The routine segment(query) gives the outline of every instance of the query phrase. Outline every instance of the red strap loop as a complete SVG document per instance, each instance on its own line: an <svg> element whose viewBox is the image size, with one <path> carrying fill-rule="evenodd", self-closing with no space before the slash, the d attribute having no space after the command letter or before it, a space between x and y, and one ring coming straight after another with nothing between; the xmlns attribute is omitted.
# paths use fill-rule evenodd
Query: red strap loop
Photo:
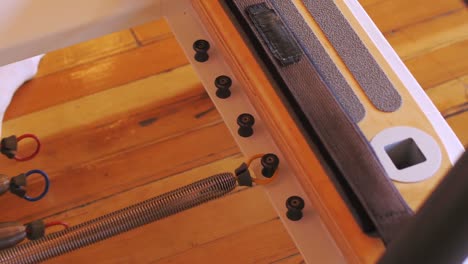
<svg viewBox="0 0 468 264"><path fill-rule="evenodd" d="M45 224L45 228L48 228L54 226L63 226L65 230L66 229L70 227L69 226L66 222L60 221L54 221L46 223Z"/></svg>
<svg viewBox="0 0 468 264"><path fill-rule="evenodd" d="M14 159L21 162L30 160L36 156L39 152L41 147L40 139L39 141L38 137L33 134L26 134L19 136L17 139L18 145L21 140L29 138L34 140L36 143L36 148L34 152L31 155L23 157L16 155L15 155Z"/></svg>

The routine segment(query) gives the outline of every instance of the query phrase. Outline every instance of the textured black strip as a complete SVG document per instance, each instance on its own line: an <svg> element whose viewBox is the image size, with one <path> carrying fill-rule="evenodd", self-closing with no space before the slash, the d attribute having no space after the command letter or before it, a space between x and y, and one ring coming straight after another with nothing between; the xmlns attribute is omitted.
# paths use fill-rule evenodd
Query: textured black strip
<svg viewBox="0 0 468 264"><path fill-rule="evenodd" d="M256 5L250 7L247 11L257 30L260 34L272 53L282 66L286 66L299 61L302 55L302 51L283 23L275 13L265 5Z"/></svg>
<svg viewBox="0 0 468 264"><path fill-rule="evenodd" d="M291 1L279 0L272 0L272 4L288 27L293 33L304 50L310 61L313 63L320 75L328 86L333 92L335 96L354 122L360 122L365 116L365 109L353 90L335 64L315 34L310 28L300 14Z"/></svg>
<svg viewBox="0 0 468 264"><path fill-rule="evenodd" d="M359 37L336 5L333 0L303 0L305 5L343 60L373 104L381 111L390 112L398 110L402 104L402 100L400 95Z"/></svg>
<svg viewBox="0 0 468 264"><path fill-rule="evenodd" d="M307 131L309 137L316 135L333 161L334 165L352 189L356 196L368 213L384 242L389 242L397 232L402 224L411 216L412 212L387 176L367 140L356 125L352 122L321 78L312 63L307 59L303 59L296 63L283 68L269 51L267 44L260 40L256 48L263 54L265 63L272 69L273 76L280 80L279 84L287 96L288 92L293 96L294 104L301 108L295 110L302 113L306 127L310 127L314 131ZM245 26L247 33L253 31L258 42L261 37L246 12L247 7L257 4L264 4L266 1L256 0L227 0L233 11Z"/></svg>

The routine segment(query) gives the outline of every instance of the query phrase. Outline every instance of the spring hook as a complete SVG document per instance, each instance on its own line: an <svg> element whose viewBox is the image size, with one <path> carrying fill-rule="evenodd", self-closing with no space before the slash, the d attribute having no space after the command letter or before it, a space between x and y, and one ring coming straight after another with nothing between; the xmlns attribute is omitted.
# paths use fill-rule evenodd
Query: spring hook
<svg viewBox="0 0 468 264"><path fill-rule="evenodd" d="M25 173L21 174L10 179L4 175L0 175L0 196L8 191L28 201L33 202L41 200L44 196L48 193L50 185L50 181L48 175L44 171L40 170L32 170ZM28 196L25 188L27 185L27 178L35 174L39 174L43 178L45 185L44 189L38 196L34 197Z"/></svg>
<svg viewBox="0 0 468 264"><path fill-rule="evenodd" d="M2 139L0 143L0 152L10 159L14 159L21 162L30 160L36 156L39 152L41 147L40 139L39 141L38 137L32 134L26 134L22 135L17 138L15 135ZM17 154L18 146L19 142L25 139L33 139L36 143L36 147L35 149L30 155L26 156L21 156Z"/></svg>
<svg viewBox="0 0 468 264"><path fill-rule="evenodd" d="M274 181L277 177L278 173L279 159L275 154L271 153L267 154L261 154L255 155L249 159L245 165L249 169L253 162L254 161L258 159L261 159L261 163L263 168L262 171L262 175L266 178L252 178L253 182L259 185L265 185L270 183Z"/></svg>
<svg viewBox="0 0 468 264"><path fill-rule="evenodd" d="M67 223L60 221L45 222L42 220L36 220L24 225L18 222L6 222L0 223L0 250L12 247L18 244L27 238L27 239L32 240L37 240L43 238L46 234L46 229L53 226L63 226L65 230L69 227Z"/></svg>

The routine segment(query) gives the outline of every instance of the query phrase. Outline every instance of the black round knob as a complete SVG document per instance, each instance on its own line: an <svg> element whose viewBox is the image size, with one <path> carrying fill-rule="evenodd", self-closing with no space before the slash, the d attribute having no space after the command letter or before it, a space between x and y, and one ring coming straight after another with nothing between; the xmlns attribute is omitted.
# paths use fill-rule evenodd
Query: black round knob
<svg viewBox="0 0 468 264"><path fill-rule="evenodd" d="M206 52L210 49L210 45L208 41L201 39L196 41L195 41L193 45L193 49L197 52Z"/></svg>
<svg viewBox="0 0 468 264"><path fill-rule="evenodd" d="M301 210L305 207L305 203L303 199L301 197L297 196L290 196L286 201L286 205L287 209Z"/></svg>
<svg viewBox="0 0 468 264"><path fill-rule="evenodd" d="M218 88L216 92L217 97L223 99L230 97L231 93L230 88L232 85L232 81L230 77L223 75L219 76L215 79L215 86Z"/></svg>
<svg viewBox="0 0 468 264"><path fill-rule="evenodd" d="M254 132L252 127L255 123L255 119L254 118L251 114L245 113L238 116L237 123L239 126L238 134L243 137L248 137L252 136Z"/></svg>
<svg viewBox="0 0 468 264"><path fill-rule="evenodd" d="M302 211L305 205L304 201L301 197L297 196L290 196L286 201L286 207L288 210L286 214L287 217L292 221L296 221L300 220L303 216L303 215Z"/></svg>
<svg viewBox="0 0 468 264"><path fill-rule="evenodd" d="M265 177L270 178L273 176L277 169L279 165L279 158L274 154L270 153L263 156L261 160L261 164L263 167L262 171L262 175Z"/></svg>
<svg viewBox="0 0 468 264"><path fill-rule="evenodd" d="M196 61L201 62L205 62L209 59L208 50L210 49L210 45L208 41L204 40L198 40L194 42L193 47L194 51L196 52L195 57L194 57Z"/></svg>

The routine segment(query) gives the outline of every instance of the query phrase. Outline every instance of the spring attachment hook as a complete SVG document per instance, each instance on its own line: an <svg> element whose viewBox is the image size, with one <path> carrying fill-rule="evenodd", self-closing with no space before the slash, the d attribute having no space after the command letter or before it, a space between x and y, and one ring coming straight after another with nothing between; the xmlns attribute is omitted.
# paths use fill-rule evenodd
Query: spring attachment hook
<svg viewBox="0 0 468 264"><path fill-rule="evenodd" d="M40 170L32 170L27 172L11 178L11 179L4 175L0 175L0 195L4 194L9 191L19 197L31 202L39 201L48 193L50 185L50 181L48 175L44 171ZM26 189L28 176L29 177L36 174L40 175L44 181L44 188L42 192L38 195L34 197L29 196Z"/></svg>
<svg viewBox="0 0 468 264"><path fill-rule="evenodd" d="M259 154L252 157L245 163L244 163L239 167L235 170L235 175L237 176L239 185L242 186L252 186L254 183L258 185L264 185L268 184L272 182L277 178L279 162L280 162L279 158L273 153L266 154ZM249 170L253 162L258 159L262 160L261 161L262 169L261 173L264 178L252 178Z"/></svg>
<svg viewBox="0 0 468 264"><path fill-rule="evenodd" d="M46 234L46 229L50 227L57 226L62 226L65 230L69 227L67 223L60 221L45 222L42 220L36 220L31 222L24 225L18 222L0 222L0 250L16 246L18 244L26 239L33 241L43 238Z"/></svg>
<svg viewBox="0 0 468 264"><path fill-rule="evenodd" d="M14 159L21 162L27 161L32 159L39 153L41 146L40 139L39 141L38 137L32 134L25 134L18 137L14 135L11 136L6 138L3 138L0 143L0 153L1 153L10 159ZM30 155L24 156L18 155L18 145L20 141L24 140L26 139L31 139L35 141L36 145L35 149L34 150Z"/></svg>

